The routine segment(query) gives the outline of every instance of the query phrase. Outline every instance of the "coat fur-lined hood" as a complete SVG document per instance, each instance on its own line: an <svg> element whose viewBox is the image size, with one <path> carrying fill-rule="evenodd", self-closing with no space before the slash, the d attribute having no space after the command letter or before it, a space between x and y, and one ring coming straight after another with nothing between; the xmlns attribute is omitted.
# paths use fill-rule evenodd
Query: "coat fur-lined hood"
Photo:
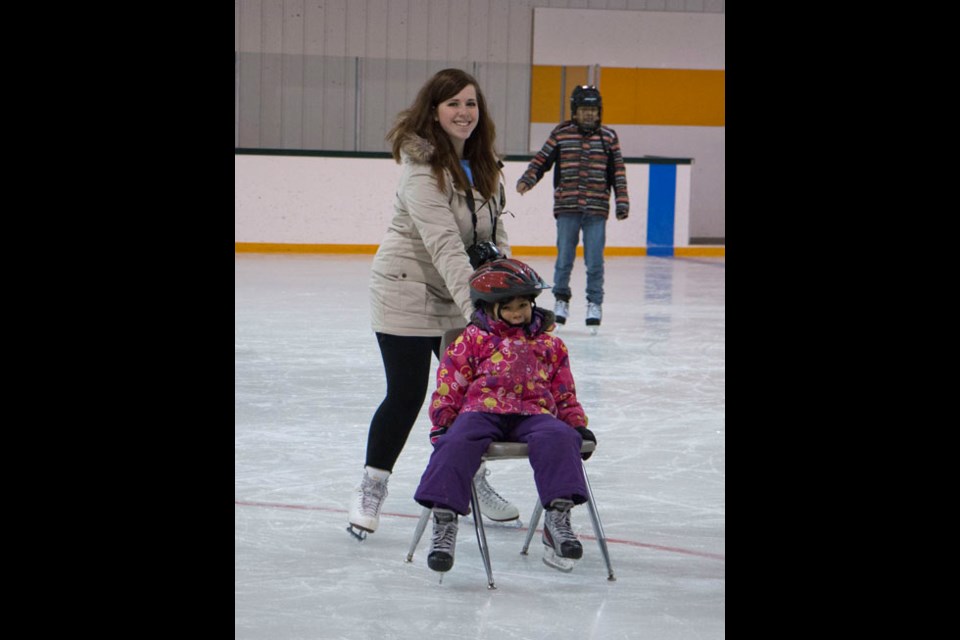
<svg viewBox="0 0 960 640"><path fill-rule="evenodd" d="M414 162L421 164L429 164L435 153L436 149L432 143L416 134L409 134L403 140L400 145L401 153L406 155Z"/></svg>
<svg viewBox="0 0 960 640"><path fill-rule="evenodd" d="M446 331L464 328L474 309L470 298L469 279L473 272L465 248L477 241L493 241L505 256L511 255L508 235L502 220L493 229L494 218L486 214L477 216L476 237L467 199L454 188L450 178L444 179L445 187L442 191L430 162L420 162L418 158L427 158L438 153L426 139L407 133L400 142L398 149L401 155L399 177L393 203L394 214L371 266L371 327L377 332L396 335L430 337L442 336ZM489 209L499 216L502 211L495 200Z"/></svg>

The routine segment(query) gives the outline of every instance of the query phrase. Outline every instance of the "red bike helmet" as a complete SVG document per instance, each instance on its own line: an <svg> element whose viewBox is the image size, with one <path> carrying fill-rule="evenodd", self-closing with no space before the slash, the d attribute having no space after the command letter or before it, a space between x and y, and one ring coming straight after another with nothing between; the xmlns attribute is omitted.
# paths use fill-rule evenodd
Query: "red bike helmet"
<svg viewBox="0 0 960 640"><path fill-rule="evenodd" d="M518 297L529 297L534 298L539 295L541 291L550 287L529 265L514 259L505 258L489 262L479 267L472 275L470 281L470 291L471 299L475 305L481 301L495 303Z"/></svg>

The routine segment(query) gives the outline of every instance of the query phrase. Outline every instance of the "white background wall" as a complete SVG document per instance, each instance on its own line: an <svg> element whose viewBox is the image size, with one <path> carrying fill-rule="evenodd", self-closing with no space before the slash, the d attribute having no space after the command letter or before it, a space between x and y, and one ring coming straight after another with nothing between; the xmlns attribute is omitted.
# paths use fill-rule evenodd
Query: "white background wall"
<svg viewBox="0 0 960 640"><path fill-rule="evenodd" d="M392 115L406 106L434 65L469 61L485 91L497 126L501 153L514 154L536 151L550 128L529 125L530 66L533 62L578 65L697 67L703 57L713 60L721 56L725 0L326 0L320 4L301 0L235 0L236 92L236 147L285 149L387 151L383 137ZM692 237L721 238L725 236L724 127L655 127L617 126L626 158L647 155L692 158L690 233ZM555 49L550 57L534 58L534 14L553 10L563 37L547 38ZM603 38L584 38L605 25L615 25ZM379 100L354 101L357 90L380 96ZM633 34L639 29L650 35L641 42ZM364 84L360 89L353 83L358 73ZM647 26L653 21L666 26L662 29Z"/></svg>
<svg viewBox="0 0 960 640"><path fill-rule="evenodd" d="M392 158L354 158L303 156L270 156L237 154L235 158L235 241L241 243L321 244L379 245L393 214L394 195L401 168ZM533 247L554 247L556 238L555 223L553 218L552 173L546 175L536 187L522 196L515 191L515 184L529 163L507 161L504 168L507 209L515 215L503 217L511 245ZM649 165L630 163L626 165L632 212L627 220L619 221L611 214L607 227L607 247L646 247ZM689 166L679 165L678 170L679 196L678 211L686 205L682 194L688 192ZM688 223L685 218L677 223L679 237L686 237Z"/></svg>
<svg viewBox="0 0 960 640"><path fill-rule="evenodd" d="M725 69L725 13L594 10L567 8L535 8L534 16L533 65L571 65L594 64L620 68Z"/></svg>

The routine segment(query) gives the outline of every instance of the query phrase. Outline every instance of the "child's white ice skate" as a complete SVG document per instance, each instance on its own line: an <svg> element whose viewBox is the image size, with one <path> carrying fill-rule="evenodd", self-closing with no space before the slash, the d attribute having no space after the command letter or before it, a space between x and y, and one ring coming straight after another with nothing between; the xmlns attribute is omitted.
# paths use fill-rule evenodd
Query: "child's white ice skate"
<svg viewBox="0 0 960 640"><path fill-rule="evenodd" d="M588 302L587 307L586 324L590 331L591 335L597 335L601 323L602 315L602 309L600 304Z"/></svg>
<svg viewBox="0 0 960 640"><path fill-rule="evenodd" d="M569 314L569 302L564 300L557 299L555 303L554 313L557 326L558 329L560 325L564 325Z"/></svg>

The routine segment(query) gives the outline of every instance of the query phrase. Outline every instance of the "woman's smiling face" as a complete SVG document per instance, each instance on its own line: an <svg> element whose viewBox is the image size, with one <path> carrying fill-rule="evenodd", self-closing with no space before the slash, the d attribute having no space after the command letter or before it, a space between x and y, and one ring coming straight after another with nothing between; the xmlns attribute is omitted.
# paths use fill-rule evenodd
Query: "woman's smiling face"
<svg viewBox="0 0 960 640"><path fill-rule="evenodd" d="M465 142L470 136L478 124L479 116L479 107L476 94L476 88L472 85L468 85L456 95L438 104L437 109L437 120L460 154L462 153Z"/></svg>

